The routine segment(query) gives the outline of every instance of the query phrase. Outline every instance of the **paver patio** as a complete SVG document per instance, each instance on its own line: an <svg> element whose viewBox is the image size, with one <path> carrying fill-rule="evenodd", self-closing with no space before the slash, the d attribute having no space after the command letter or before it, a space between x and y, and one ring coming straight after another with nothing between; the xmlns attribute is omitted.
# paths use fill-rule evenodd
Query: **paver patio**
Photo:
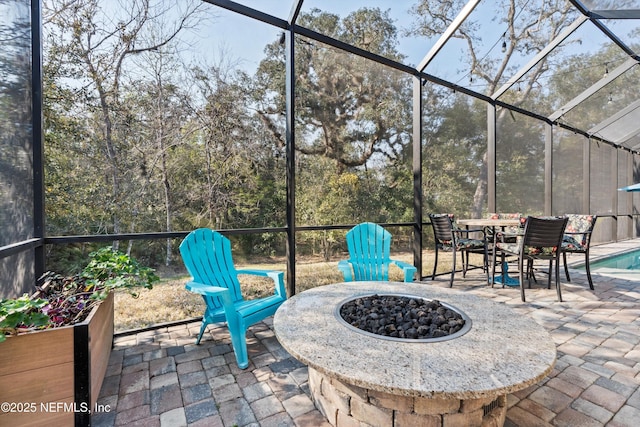
<svg viewBox="0 0 640 427"><path fill-rule="evenodd" d="M262 427L277 426L320 427L329 425L309 397L306 367L294 359L280 346L271 328L272 317L248 330L249 369L238 370L225 326L211 325L200 346L194 345L200 322L157 329L128 336L117 336L99 401L105 411L93 415L92 426L167 426ZM590 291L584 274L574 269L571 284L562 277L564 303L557 303L555 289L549 290L541 283L527 290L527 302L522 304L518 288L487 287L481 271L468 272L466 280L456 276L454 288L508 304L518 313L531 317L548 330L557 346L557 363L549 377L534 386L508 396L507 426L623 426L632 427L640 424L640 283L593 274L596 291ZM592 260L607 253L640 246L640 242L636 240L592 247ZM424 286L448 286L448 275L434 281L426 280Z"/></svg>

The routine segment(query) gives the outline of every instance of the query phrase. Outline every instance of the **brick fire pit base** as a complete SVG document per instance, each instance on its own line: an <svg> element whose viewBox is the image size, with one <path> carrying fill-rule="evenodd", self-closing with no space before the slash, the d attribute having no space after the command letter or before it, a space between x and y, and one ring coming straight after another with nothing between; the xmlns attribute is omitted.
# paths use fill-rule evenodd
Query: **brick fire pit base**
<svg viewBox="0 0 640 427"><path fill-rule="evenodd" d="M467 400L400 396L346 384L322 374L309 367L309 384L314 403L331 425L338 427L349 426L358 426L360 422L377 427L387 427L414 426L425 427L448 426L471 426L494 427L503 426L506 416L506 394L493 398L465 399Z"/></svg>

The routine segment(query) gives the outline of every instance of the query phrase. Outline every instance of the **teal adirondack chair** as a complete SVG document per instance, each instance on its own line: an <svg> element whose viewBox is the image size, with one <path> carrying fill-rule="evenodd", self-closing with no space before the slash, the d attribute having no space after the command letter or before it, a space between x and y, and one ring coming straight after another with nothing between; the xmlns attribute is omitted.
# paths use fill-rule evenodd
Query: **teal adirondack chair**
<svg viewBox="0 0 640 427"><path fill-rule="evenodd" d="M345 282L356 281L387 281L389 276L389 266L393 264L404 270L404 282L412 282L417 269L413 265L397 260L390 259L390 248L392 237L390 233L381 226L374 223L367 222L357 225L347 232L346 238L350 259L338 261L338 269L343 273Z"/></svg>
<svg viewBox="0 0 640 427"><path fill-rule="evenodd" d="M248 358L246 340L246 331L248 327L274 314L277 309L286 299L286 294L283 277L284 273L280 271L249 269L236 270L232 258L231 244L228 238L213 230L201 227L189 233L181 243L180 250L183 261L192 278L185 286L187 290L202 295L206 304L206 308L202 321L202 325L195 344L199 344L208 324L227 321L229 331L238 366L242 369L248 368ZM254 300L244 300L238 278L238 274L246 274L269 277L274 281L275 287L274 295Z"/></svg>

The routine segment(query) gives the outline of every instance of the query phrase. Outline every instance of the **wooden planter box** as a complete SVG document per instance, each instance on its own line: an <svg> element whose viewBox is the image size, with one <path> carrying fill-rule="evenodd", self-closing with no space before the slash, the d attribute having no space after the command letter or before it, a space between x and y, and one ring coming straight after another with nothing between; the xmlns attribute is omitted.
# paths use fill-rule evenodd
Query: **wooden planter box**
<svg viewBox="0 0 640 427"><path fill-rule="evenodd" d="M93 310L85 321L75 325L33 332L7 338L0 346L0 403L7 402L0 411L0 426L85 426L90 424L91 411L95 406L107 367L112 347L114 328L114 299L111 293L108 298Z"/></svg>

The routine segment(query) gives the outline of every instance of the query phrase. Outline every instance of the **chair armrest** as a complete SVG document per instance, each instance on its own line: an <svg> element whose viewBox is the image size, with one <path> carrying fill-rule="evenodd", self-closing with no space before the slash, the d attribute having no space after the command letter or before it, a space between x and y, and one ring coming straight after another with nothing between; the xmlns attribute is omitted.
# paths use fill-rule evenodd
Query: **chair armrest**
<svg viewBox="0 0 640 427"><path fill-rule="evenodd" d="M483 228L469 229L453 228L453 233L460 233L455 237L460 238L464 238L463 234L461 233L466 233L466 238L470 238L469 233L481 233L482 235L483 236L479 236L479 239L484 241L486 245L487 241L487 234L485 229Z"/></svg>
<svg viewBox="0 0 640 427"><path fill-rule="evenodd" d="M286 299L286 291L284 285L284 272L276 270L256 269L241 269L236 271L237 274L243 274L252 275L271 278L274 282L276 294Z"/></svg>
<svg viewBox="0 0 640 427"><path fill-rule="evenodd" d="M237 321L237 314L233 305L233 301L231 298L231 292L226 288L219 286L208 285L190 280L184 287L189 291L202 295L202 297L220 297L227 322L236 323ZM208 307L204 317L206 317L209 310Z"/></svg>
<svg viewBox="0 0 640 427"><path fill-rule="evenodd" d="M198 282L192 281L186 282L185 288L190 291L204 296L214 297L217 296L222 300L223 307L227 316L231 316L234 311L232 298L229 289L227 288L210 285L206 285Z"/></svg>
<svg viewBox="0 0 640 427"><path fill-rule="evenodd" d="M473 229L459 228L454 228L454 231L457 232L471 233L472 232L480 232L484 233L486 229L482 228Z"/></svg>
<svg viewBox="0 0 640 427"><path fill-rule="evenodd" d="M354 280L353 277L353 272L351 264L351 262L347 260L340 260L338 263L338 268L343 274L345 283L346 282L350 282Z"/></svg>
<svg viewBox="0 0 640 427"><path fill-rule="evenodd" d="M282 273L282 272L276 270L256 269L240 269L236 270L237 274L244 274L261 276L266 277L270 275L268 274L274 272L279 273L277 272Z"/></svg>
<svg viewBox="0 0 640 427"><path fill-rule="evenodd" d="M565 232L562 234L567 235L581 235L585 236L586 239L589 239L591 236L592 235L592 231L585 231L583 232Z"/></svg>
<svg viewBox="0 0 640 427"><path fill-rule="evenodd" d="M417 268L414 266L408 263L401 261L391 259L393 260L390 260L392 264L394 264L399 267L404 271L404 281L407 282L413 282L415 273L417 272Z"/></svg>
<svg viewBox="0 0 640 427"><path fill-rule="evenodd" d="M229 293L229 289L222 287L207 285L193 281L190 281L186 283L185 287L187 290L198 294L210 296L221 296L225 293Z"/></svg>
<svg viewBox="0 0 640 427"><path fill-rule="evenodd" d="M516 233L512 233L503 231L497 231L494 236L497 240L498 236L504 243L504 237L508 238L510 237L515 238L524 236L523 232Z"/></svg>
<svg viewBox="0 0 640 427"><path fill-rule="evenodd" d="M463 238L462 233L466 233L468 235L465 237L469 238L469 233L481 233L482 235L482 240L486 240L487 234L485 229L483 228L469 229L458 228L454 228L452 233L461 233L457 236L459 236L459 238Z"/></svg>
<svg viewBox="0 0 640 427"><path fill-rule="evenodd" d="M566 232L566 231L562 234L567 235L584 235L586 239L589 239L591 237L592 233L592 231L576 232Z"/></svg>

